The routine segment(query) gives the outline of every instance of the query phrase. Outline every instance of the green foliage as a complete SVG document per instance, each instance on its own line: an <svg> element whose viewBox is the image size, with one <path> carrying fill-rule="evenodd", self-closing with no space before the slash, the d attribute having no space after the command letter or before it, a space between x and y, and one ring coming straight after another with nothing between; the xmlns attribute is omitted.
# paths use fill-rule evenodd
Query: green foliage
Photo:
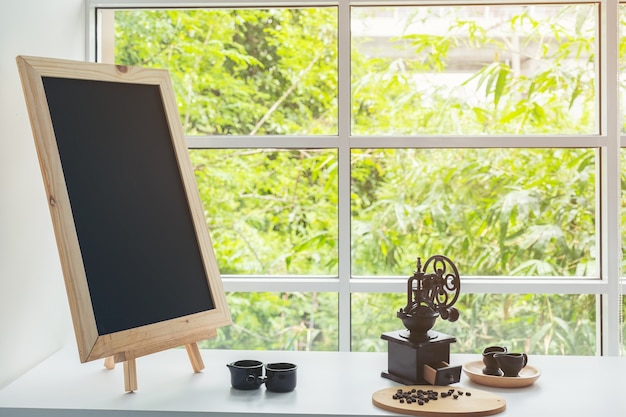
<svg viewBox="0 0 626 417"><path fill-rule="evenodd" d="M337 132L337 111L336 107L337 71L336 8L302 8L298 9L266 9L222 10L218 9L117 11L115 15L116 30L115 51L116 63L168 69L174 87L185 132L190 135L219 134L332 134Z"/></svg>
<svg viewBox="0 0 626 417"><path fill-rule="evenodd" d="M270 149L253 149L223 150L214 149L210 150L194 150L190 152L200 194L222 274L279 275L337 275L337 156L335 150L304 150L282 151Z"/></svg>
<svg viewBox="0 0 626 417"><path fill-rule="evenodd" d="M461 312L459 321L452 323L438 318L433 330L454 336L457 340L451 347L451 352L468 353L479 353L486 346L495 344L504 345L514 351L524 351L533 354L545 354L594 355L596 347L595 340L595 295L485 294L462 294L455 305ZM403 329L401 321L397 318L395 313L406 304L406 294L360 294L353 294L353 327L352 349L358 351L385 351L387 342L380 339L380 333Z"/></svg>
<svg viewBox="0 0 626 417"><path fill-rule="evenodd" d="M385 149L382 139L380 149L354 149L351 156L352 274L409 276L416 257L446 253L458 265L461 275L530 276L591 276L598 272L593 249L596 244L596 151L591 149L447 149ZM595 5L578 4L567 6L507 7L512 12L498 21L500 33L485 27L480 7L418 7L402 9L408 17L404 32L388 45L393 54L376 54L365 37L351 39L351 87L352 135L450 135L505 134L596 134ZM170 72L184 129L187 135L253 135L338 134L338 65L337 8L317 8L134 10L116 11L115 57L118 64L165 68ZM338 158L337 149L191 149L190 155L221 272L225 275L338 275ZM462 316L454 325L439 319L435 329L457 336L456 352L476 352L493 341L534 353L595 354L595 297L590 295L505 295L463 294L457 304ZM337 350L337 293L228 293L228 303L234 322L204 347L262 349ZM352 294L352 346L354 350L384 350L380 333L401 327L395 313L404 303L404 294L356 294ZM492 51L488 59L473 63L472 72L454 78L452 55L461 48L477 56L479 51ZM449 25L441 34L415 30L436 19ZM352 17L375 15L379 8L352 8ZM534 14L541 7L551 10L545 15Z"/></svg>
<svg viewBox="0 0 626 417"><path fill-rule="evenodd" d="M227 299L234 325L218 329L217 338L201 342L200 346L204 348L294 350L338 350L337 327L337 293L228 293Z"/></svg>
<svg viewBox="0 0 626 417"><path fill-rule="evenodd" d="M417 256L427 257L434 254L450 254L464 275L584 276L596 273L591 249L595 240L595 152L583 149L470 149L440 150L407 149L403 150L361 150L353 152L352 246L354 275L405 275Z"/></svg>
<svg viewBox="0 0 626 417"><path fill-rule="evenodd" d="M406 33L389 46L398 49L397 57L387 59L361 55L371 38L354 39L352 44L353 118L353 132L357 134L440 134L541 134L596 133L595 115L595 26L596 10L593 5L570 5L572 6L521 7L500 8L505 17L483 18L483 6L443 7L407 7L406 13L415 15L407 24ZM475 65L475 73L462 79L434 77L436 73L445 74L453 62L450 53L461 45L467 53L475 53L466 65ZM413 32L425 26L417 23L434 21L449 27L444 34L436 35ZM482 58L485 51L492 51L488 59ZM572 21L577 22L572 29L567 24ZM480 26L489 23L490 29Z"/></svg>

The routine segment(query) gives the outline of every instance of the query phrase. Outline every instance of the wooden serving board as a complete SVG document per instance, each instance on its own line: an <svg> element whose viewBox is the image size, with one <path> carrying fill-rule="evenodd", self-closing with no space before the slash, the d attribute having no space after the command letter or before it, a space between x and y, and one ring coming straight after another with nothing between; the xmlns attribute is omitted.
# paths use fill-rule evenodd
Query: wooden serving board
<svg viewBox="0 0 626 417"><path fill-rule="evenodd" d="M391 387L376 391L371 398L374 405L385 410L408 415L445 417L484 416L494 415L505 410L507 404L503 398L493 393L472 388L453 386L411 385L407 386ZM416 402L408 403L405 399L404 403L392 397L400 390L404 393L415 389L418 396L420 389L424 392L431 390L439 394L436 400L430 400L421 405ZM447 395L448 391L454 389L452 395ZM446 393L445 397L441 393ZM453 395L457 395L455 399Z"/></svg>

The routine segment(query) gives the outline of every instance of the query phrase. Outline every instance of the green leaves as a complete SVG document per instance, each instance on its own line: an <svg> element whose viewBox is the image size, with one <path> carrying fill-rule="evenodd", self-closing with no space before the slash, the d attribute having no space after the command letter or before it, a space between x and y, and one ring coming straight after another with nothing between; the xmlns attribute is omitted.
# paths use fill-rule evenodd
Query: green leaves
<svg viewBox="0 0 626 417"><path fill-rule="evenodd" d="M477 90L484 87L484 94L488 96L492 95L494 108L497 108L499 102L504 93L505 88L507 83L507 79L511 71L509 66L500 62L495 62L482 69L463 83L465 85L470 84L473 80L478 79L477 86Z"/></svg>
<svg viewBox="0 0 626 417"><path fill-rule="evenodd" d="M595 331L595 295L487 294L461 294L455 306L461 313L458 322L451 323L438 318L433 330L456 336L456 343L451 344L451 353L480 353L484 347L495 344L507 346L509 351L527 352L531 355L596 355ZM379 338L381 333L403 328L394 312L406 304L406 294L368 294L358 293L352 295L353 315L352 349L358 351L384 351L387 343Z"/></svg>
<svg viewBox="0 0 626 417"><path fill-rule="evenodd" d="M409 276L417 256L450 255L465 276L592 276L598 269L591 250L595 244L596 150L588 149L463 148L463 135L553 135L598 133L595 124L595 12L592 4L501 7L497 17L483 7L415 7L403 9L405 31L376 50L367 34L351 38L352 135L381 135L380 148L351 150L351 274ZM185 132L190 135L336 135L338 123L337 8L312 8L138 10L116 11L116 62L123 64L165 68L170 71ZM338 274L338 150L248 148L190 150L205 213L222 274L266 276ZM594 341L593 296L471 295L460 301L461 317L454 330L463 351L473 351L493 341L531 352L590 352ZM229 305L236 324L221 331L213 346L284 349L337 349L337 294L273 293L229 294ZM400 326L395 315L397 294L353 294L353 337L355 350L381 350L380 333ZM423 149L419 142L424 135L459 136L457 149ZM383 135L410 135L407 149L386 149ZM353 23L359 23L359 11L372 14L379 8L354 7ZM533 327L526 335L519 330Z"/></svg>
<svg viewBox="0 0 626 417"><path fill-rule="evenodd" d="M281 275L293 274L298 275L314 274L337 275L337 155L335 150L285 150L263 149L215 150L195 150L190 153L195 167L196 178L221 271L226 274Z"/></svg>
<svg viewBox="0 0 626 417"><path fill-rule="evenodd" d="M595 113L595 62L596 10L593 5L576 4L533 7L500 6L496 15L492 15L484 6L448 7L406 7L398 14L412 16L406 21L399 19L405 29L401 36L391 36L385 48L376 49L369 45L384 42L379 38L353 37L352 49L353 117L355 134L441 134L541 134L596 133L598 129L593 118L587 116ZM354 20L368 18L365 11Z"/></svg>
<svg viewBox="0 0 626 417"><path fill-rule="evenodd" d="M184 130L188 134L301 134L306 133L335 134L337 130L336 112L337 68L336 8L310 8L296 9L261 9L223 10L218 9L140 10L116 11L116 61L121 64L163 68L169 71L176 94Z"/></svg>
<svg viewBox="0 0 626 417"><path fill-rule="evenodd" d="M467 275L535 275L536 270L531 271L521 266L531 260L550 263L551 268L541 268L551 276L573 276L579 273L578 265L583 262L585 274L592 274L594 261L591 250L595 236L595 167L593 150L572 149L555 151L551 149L483 149L427 150L408 149L404 150L371 150L353 151L353 183L352 216L353 274L404 275L416 256L428 256L440 253L452 254Z"/></svg>

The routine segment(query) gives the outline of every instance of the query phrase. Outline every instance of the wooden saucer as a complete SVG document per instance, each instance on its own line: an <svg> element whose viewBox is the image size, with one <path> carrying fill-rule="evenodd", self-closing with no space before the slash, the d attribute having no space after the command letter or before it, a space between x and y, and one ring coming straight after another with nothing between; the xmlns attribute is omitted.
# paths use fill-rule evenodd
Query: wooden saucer
<svg viewBox="0 0 626 417"><path fill-rule="evenodd" d="M482 371L484 365L483 361L474 361L463 364L462 369L471 381L479 384L493 387L514 388L525 387L533 384L539 377L541 373L537 368L527 365L521 370L518 377L513 377L495 376L483 374Z"/></svg>
<svg viewBox="0 0 626 417"><path fill-rule="evenodd" d="M411 385L386 388L375 392L371 398L374 405L385 410L402 414L421 416L446 417L476 417L493 415L505 411L506 403L504 399L496 394L476 389L454 386ZM429 401L420 406L417 402L410 403L402 402L392 397L399 389L405 392L413 389L426 391L431 390L439 393L438 399ZM448 396L444 397L440 394L448 391L453 388L458 397Z"/></svg>

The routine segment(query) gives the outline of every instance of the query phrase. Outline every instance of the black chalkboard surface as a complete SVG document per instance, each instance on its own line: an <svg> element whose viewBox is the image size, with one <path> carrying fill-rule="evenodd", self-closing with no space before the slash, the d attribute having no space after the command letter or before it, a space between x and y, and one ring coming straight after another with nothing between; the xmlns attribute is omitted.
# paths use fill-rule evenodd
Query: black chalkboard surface
<svg viewBox="0 0 626 417"><path fill-rule="evenodd" d="M184 138L168 72L161 70L32 57L17 56L17 60L54 228L81 362L104 358L124 363L126 379L133 379L134 358L169 348L186 345L195 370L203 368L196 342L214 336L218 327L230 324L230 315ZM135 389L131 382L126 390Z"/></svg>
<svg viewBox="0 0 626 417"><path fill-rule="evenodd" d="M43 77L43 82L74 218L99 334L102 335L208 310L214 308L184 190L175 156L158 86L61 78Z"/></svg>

